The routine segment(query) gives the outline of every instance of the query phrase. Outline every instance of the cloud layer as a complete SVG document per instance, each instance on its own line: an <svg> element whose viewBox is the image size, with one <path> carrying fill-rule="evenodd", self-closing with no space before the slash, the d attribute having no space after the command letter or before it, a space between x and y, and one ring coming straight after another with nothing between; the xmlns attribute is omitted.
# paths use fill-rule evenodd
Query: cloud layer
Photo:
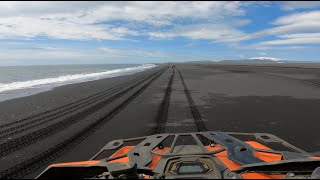
<svg viewBox="0 0 320 180"><path fill-rule="evenodd" d="M189 57L196 57L201 54L198 48L202 46L210 50L217 49L214 53L207 53L203 58L218 57L228 57L230 53L236 56L241 56L252 50L257 53L251 57L258 56L263 50L294 50L313 49L309 46L319 47L320 41L320 2L246 2L231 1L203 2L190 1L184 2L171 1L167 2L130 2L122 1L100 2L64 2L60 1L54 2L0 2L0 3L0 60L19 60L32 54L34 59L40 59L50 57L61 59L103 59L104 57L118 59L132 59L137 58L154 59L187 58L183 54L192 50L198 51ZM30 46L36 48L32 49L9 45L13 48L5 48L8 44L1 46L1 42L32 42ZM38 48L36 44L41 45L48 42L53 43L69 44L70 45L52 49L43 47ZM74 46L69 43L85 43L82 50L76 49L82 46ZM218 55L218 47L229 54L223 56ZM266 12L271 13L269 18L258 19ZM272 11L279 14L273 16ZM260 8L265 11L259 13ZM149 49L160 49L159 51ZM258 14L258 18L254 16Z"/></svg>
<svg viewBox="0 0 320 180"><path fill-rule="evenodd" d="M45 37L57 39L80 40L124 40L129 36L146 36L152 39L168 39L178 37L182 37L192 39L205 39L212 40L216 42L239 42L269 36L276 36L283 38L283 35L294 33L300 34L305 33L315 33L320 32L320 11L312 11L292 14L280 17L271 23L274 27L251 33L244 32L240 27L248 25L252 20L243 17L246 13L246 8L258 4L250 2L238 2L234 1L230 2L176 2L173 1L169 2L57 2L0 2L0 39L28 39L38 37ZM314 8L320 6L319 2L284 2L280 7L285 10L293 10L299 8ZM318 40L306 39L306 37L287 38L283 39L279 39L274 42L264 42L260 44L270 44L291 43L298 44L303 41L302 44L311 43L318 43Z"/></svg>
<svg viewBox="0 0 320 180"><path fill-rule="evenodd" d="M134 29L139 29L139 25L147 25L154 29L161 26L167 26L186 19L197 21L207 21L205 22L220 20L230 16L240 16L245 13L240 2L174 2L169 2L76 2L0 2L0 10L0 38L30 38L42 36L46 36L50 38L65 39L73 39L86 40L90 39L117 40L122 40L123 37L128 36L140 35L144 31ZM127 23L134 23L134 27L127 28Z"/></svg>

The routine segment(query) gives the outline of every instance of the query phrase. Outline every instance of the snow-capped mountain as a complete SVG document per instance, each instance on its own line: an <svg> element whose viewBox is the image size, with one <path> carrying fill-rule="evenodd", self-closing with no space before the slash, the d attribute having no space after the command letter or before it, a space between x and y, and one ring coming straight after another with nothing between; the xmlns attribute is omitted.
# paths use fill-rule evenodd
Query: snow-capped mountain
<svg viewBox="0 0 320 180"><path fill-rule="evenodd" d="M250 58L250 60L254 60L267 61L277 61L275 62L283 61L283 59L271 57L252 57L254 58Z"/></svg>

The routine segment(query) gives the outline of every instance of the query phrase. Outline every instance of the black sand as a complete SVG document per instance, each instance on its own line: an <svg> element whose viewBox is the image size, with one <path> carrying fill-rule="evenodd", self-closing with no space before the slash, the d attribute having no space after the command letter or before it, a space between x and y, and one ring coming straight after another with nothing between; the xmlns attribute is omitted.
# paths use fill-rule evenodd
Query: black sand
<svg viewBox="0 0 320 180"><path fill-rule="evenodd" d="M208 130L244 132L264 132L274 134L296 146L310 152L320 151L320 121L320 65L295 64L239 65L213 63L211 64L175 64L182 73L193 100ZM100 107L93 113L87 113L85 117L75 120L63 128L57 130L33 143L9 154L0 156L0 173L10 167L14 167L68 139L114 110L119 105L124 104L121 109L90 134L78 141L69 149L60 154L55 158L47 161L24 177L34 177L42 171L50 163L85 160L90 158L109 141L116 139L148 135L153 134L158 121L160 108L169 80L172 74L172 69L168 68L162 75L155 79L147 86L149 78L106 105ZM138 82L142 76L159 71L160 67L133 75L63 86L50 91L27 97L6 101L0 103L0 126L6 123L15 121L53 109L89 96L133 79L138 78L133 82ZM164 132L190 132L198 130L193 119L179 74L177 72L174 77L167 120ZM64 120L64 115L38 126L0 140L0 143L6 143L20 136L45 128L50 125ZM145 85L145 88L126 104L124 102ZM108 98L121 91L121 87L112 94L105 96ZM70 115L75 114L84 110L70 111ZM100 101L99 97L96 101Z"/></svg>

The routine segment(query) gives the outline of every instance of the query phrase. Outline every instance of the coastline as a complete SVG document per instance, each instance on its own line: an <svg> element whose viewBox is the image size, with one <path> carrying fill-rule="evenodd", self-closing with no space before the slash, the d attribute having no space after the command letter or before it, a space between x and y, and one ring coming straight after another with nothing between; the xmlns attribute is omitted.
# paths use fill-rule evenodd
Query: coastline
<svg viewBox="0 0 320 180"><path fill-rule="evenodd" d="M77 83L92 81L101 79L105 79L114 77L134 74L157 66L154 64L108 64L110 65L104 64L106 65L65 65L43 66L45 65L37 66L10 66L4 69L0 67L0 102L16 98L28 96L47 91L60 86Z"/></svg>
<svg viewBox="0 0 320 180"><path fill-rule="evenodd" d="M36 92L33 94L26 96L0 101L0 125L9 122L26 117L46 111L78 100L101 91L115 86L126 81L128 81L134 78L159 69L159 67L155 67L144 71L133 74L120 76L101 79L82 82L73 83L51 88L49 88L45 91Z"/></svg>

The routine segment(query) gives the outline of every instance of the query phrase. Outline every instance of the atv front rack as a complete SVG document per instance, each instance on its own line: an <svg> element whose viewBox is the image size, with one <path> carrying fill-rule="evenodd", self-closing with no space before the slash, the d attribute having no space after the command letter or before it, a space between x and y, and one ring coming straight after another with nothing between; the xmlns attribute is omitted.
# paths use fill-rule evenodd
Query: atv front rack
<svg viewBox="0 0 320 180"><path fill-rule="evenodd" d="M88 161L62 163L50 165L43 173L38 176L39 179L54 178L77 178L110 179L135 178L143 179L156 178L166 178L170 179L179 178L220 178L235 179L242 178L246 179L257 178L303 178L320 177L320 158L306 152L273 135L265 133L242 133L228 132L209 131L203 132L172 134L160 134L136 138L115 140L110 142L105 146L92 158Z"/></svg>
<svg viewBox="0 0 320 180"><path fill-rule="evenodd" d="M263 161L254 156L254 151L271 153L276 154L280 154L286 160L311 157L312 155L271 134L263 133L242 133L228 132L208 131L206 132L185 133L175 134L160 134L136 138L115 140L110 142L95 155L91 160L106 159L107 162L127 156L130 162L136 163L139 168L145 167L152 162L152 154L163 157L170 157L186 155L214 155L227 149L229 159L243 165L262 163ZM244 141L256 141L268 147L272 147L272 149L266 149L254 148ZM126 153L119 156L110 156L115 152L125 146L134 146L131 150ZM196 149L184 150L183 152L179 152L179 145L196 145L200 148ZM207 147L214 147L221 144L220 148L210 152ZM157 150L167 148L166 153L155 151Z"/></svg>

